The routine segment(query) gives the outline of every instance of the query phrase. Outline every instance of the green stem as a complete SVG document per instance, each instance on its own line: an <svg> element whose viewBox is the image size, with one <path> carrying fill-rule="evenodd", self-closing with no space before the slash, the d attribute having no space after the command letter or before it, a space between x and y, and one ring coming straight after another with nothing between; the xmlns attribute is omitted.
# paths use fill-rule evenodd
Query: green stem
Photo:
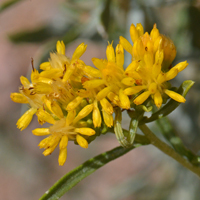
<svg viewBox="0 0 200 200"><path fill-rule="evenodd" d="M195 166L191 164L188 160L184 159L181 155L174 151L174 149L170 147L165 143L155 136L153 132L145 125L138 126L141 130L146 136L150 141L152 145L153 145L159 149L166 154L174 159L182 165L187 168L191 171L193 172L200 177L200 167Z"/></svg>
<svg viewBox="0 0 200 200"><path fill-rule="evenodd" d="M120 146L111 150L101 154L87 161L81 165L74 169L64 176L47 191L39 200L57 200L69 190L82 180L91 174L99 168L103 166L109 162L127 153L131 150L135 148L133 145L131 148L124 148Z"/></svg>

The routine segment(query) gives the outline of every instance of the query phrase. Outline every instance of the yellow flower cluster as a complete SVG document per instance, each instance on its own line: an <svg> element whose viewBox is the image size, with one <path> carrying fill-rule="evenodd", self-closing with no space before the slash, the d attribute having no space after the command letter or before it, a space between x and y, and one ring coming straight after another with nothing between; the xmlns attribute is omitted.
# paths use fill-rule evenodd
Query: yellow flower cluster
<svg viewBox="0 0 200 200"><path fill-rule="evenodd" d="M49 62L45 62L40 65L41 73L33 67L31 75L31 82L26 78L22 76L20 79L22 85L19 89L19 93L11 93L11 99L15 102L29 104L30 108L22 116L17 123L17 127L22 130L28 126L32 119L34 114L37 114L38 121L41 125L46 122L52 124L49 128L38 128L33 130L33 134L39 136L49 135L39 143L39 147L45 149L43 153L45 156L51 154L59 144L60 151L58 161L60 166L65 163L67 156L67 148L68 140L76 141L83 148L88 148L88 140L89 136L95 135L95 128L101 127L103 122L108 127L113 127L113 119L114 107L128 110L134 105L139 105L152 98L155 105L159 108L163 103L163 97L168 96L179 102L185 102L184 97L171 90L168 81L172 79L188 65L187 61L179 63L172 68L171 64L176 55L176 50L172 41L168 38L160 34L155 24L150 34L144 33L142 25L138 23L136 27L132 24L130 28L130 33L133 44L132 46L124 37L120 37L120 41L114 50L112 43L107 46L106 53L107 59L92 58L93 63L96 68L86 65L80 58L86 50L87 46L83 43L77 47L71 59L65 55L65 46L63 41L57 41L56 52L50 53L50 57ZM124 49L132 55L132 61L124 71ZM86 121L92 119L92 126Z"/></svg>

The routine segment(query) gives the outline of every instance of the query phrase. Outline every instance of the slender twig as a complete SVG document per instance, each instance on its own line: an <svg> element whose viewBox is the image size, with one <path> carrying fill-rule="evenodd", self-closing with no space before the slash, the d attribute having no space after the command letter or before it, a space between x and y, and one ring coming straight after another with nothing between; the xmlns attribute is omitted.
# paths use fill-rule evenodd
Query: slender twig
<svg viewBox="0 0 200 200"><path fill-rule="evenodd" d="M181 155L174 151L174 149L169 146L154 135L154 133L145 125L138 126L141 130L146 136L150 141L152 145L153 145L159 149L166 154L174 159L182 165L187 168L191 171L193 172L200 177L200 167L195 166L191 164L188 160L184 159Z"/></svg>

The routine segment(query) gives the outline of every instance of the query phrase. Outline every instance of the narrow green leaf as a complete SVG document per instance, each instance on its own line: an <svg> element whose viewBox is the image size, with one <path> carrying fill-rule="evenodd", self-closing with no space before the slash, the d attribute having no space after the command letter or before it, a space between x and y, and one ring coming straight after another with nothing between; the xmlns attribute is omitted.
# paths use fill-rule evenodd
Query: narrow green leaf
<svg viewBox="0 0 200 200"><path fill-rule="evenodd" d="M28 42L41 42L46 40L53 36L52 28L51 27L47 25L48 26L43 26L36 29L29 31L31 30L24 30L20 32L16 33L14 33L8 36L11 41L15 43Z"/></svg>
<svg viewBox="0 0 200 200"><path fill-rule="evenodd" d="M0 13L8 8L9 8L13 5L23 0L11 0L9 1L8 1L0 5Z"/></svg>
<svg viewBox="0 0 200 200"><path fill-rule="evenodd" d="M11 41L15 43L28 42L41 42L46 41L51 38L60 37L62 38L65 44L66 44L72 41L76 38L77 38L81 31L78 25L69 25L66 27L61 28L63 29L58 29L50 24L49 24L36 28L38 29L30 30L24 30L20 32L16 33L14 33L8 36Z"/></svg>
<svg viewBox="0 0 200 200"><path fill-rule="evenodd" d="M104 8L101 14L101 20L106 32L108 32L110 21L110 10L111 0L105 0L104 7Z"/></svg>
<svg viewBox="0 0 200 200"><path fill-rule="evenodd" d="M178 136L175 131L168 118L167 117L163 117L163 118L156 120L156 124L157 123L159 127L162 132L162 133L165 138L172 146L175 150L177 152L181 155L186 157L193 165L199 165L199 157L197 156L192 152L185 147L182 141Z"/></svg>
<svg viewBox="0 0 200 200"><path fill-rule="evenodd" d="M69 190L82 180L94 172L101 167L113 160L127 153L135 147L131 146L133 147L129 148L118 147L106 152L99 155L87 161L70 172L64 176L47 191L40 199L41 200L56 200L60 198L62 196Z"/></svg>
<svg viewBox="0 0 200 200"><path fill-rule="evenodd" d="M141 124L147 123L151 122L168 115L169 114L178 107L181 103L178 102L172 99L168 102L168 103L159 110L156 112L152 114L150 118L143 118L145 119L141 120ZM177 92L178 93L182 95L184 98L188 92L194 83L194 82L190 80L187 80L183 82L179 88Z"/></svg>

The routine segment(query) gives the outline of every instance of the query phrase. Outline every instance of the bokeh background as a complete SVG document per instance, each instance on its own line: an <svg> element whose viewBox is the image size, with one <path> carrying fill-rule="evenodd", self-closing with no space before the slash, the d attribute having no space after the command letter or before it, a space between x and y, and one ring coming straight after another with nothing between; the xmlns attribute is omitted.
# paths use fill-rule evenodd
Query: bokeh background
<svg viewBox="0 0 200 200"><path fill-rule="evenodd" d="M150 31L155 23L162 34L169 36L174 41L178 52L174 64L185 60L189 61L189 66L175 78L173 84L178 86L185 80L191 79L196 82L187 96L187 101L176 110L169 117L178 134L188 149L198 154L200 149L200 13L200 1L188 0L75 0L16 0L12 1L0 0L0 200L32 200L39 199L48 188L65 174L88 159L117 146L118 142L113 134L109 134L101 136L91 143L86 150L69 142L67 163L62 167L57 164L58 151L54 152L51 156L43 157L42 152L37 145L41 141L41 137L32 136L31 130L39 126L35 118L28 128L21 132L17 129L15 124L26 108L11 101L9 96L11 92L17 92L20 84L19 76L30 76L31 66L31 56L37 69L40 63L48 60L49 51L53 51L57 40L64 40L66 47L66 54L70 57L75 49L82 41L88 45L86 53L81 57L88 65L92 65L91 57L105 58L105 52L108 41L114 41L114 46L118 43L120 34L129 39L129 28L131 24L142 23L146 31ZM78 200L170 200L200 200L200 179L195 175L167 156L152 146L138 148L98 170L81 182L61 198L61 200L67 199ZM131 57L126 54L126 67ZM152 123L151 128L159 133L159 129L155 129ZM125 116L124 127L127 123Z"/></svg>

